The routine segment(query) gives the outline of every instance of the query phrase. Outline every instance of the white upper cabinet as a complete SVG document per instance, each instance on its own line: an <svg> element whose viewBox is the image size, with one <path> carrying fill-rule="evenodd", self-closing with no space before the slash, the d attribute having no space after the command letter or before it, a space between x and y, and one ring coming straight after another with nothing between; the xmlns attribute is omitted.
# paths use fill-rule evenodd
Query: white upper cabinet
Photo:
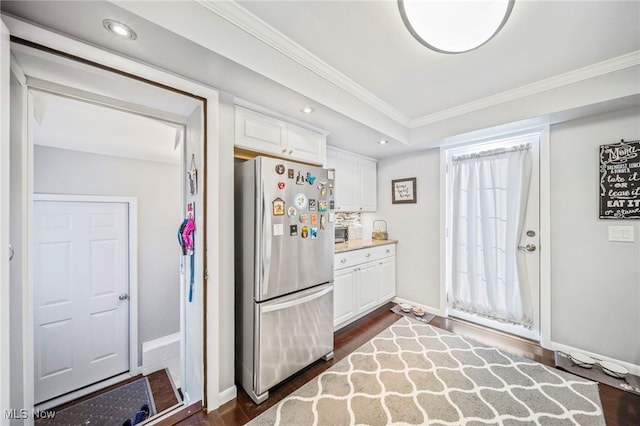
<svg viewBox="0 0 640 426"><path fill-rule="evenodd" d="M357 169L358 171L358 198L360 210L365 211L377 211L377 161L366 159L358 159Z"/></svg>
<svg viewBox="0 0 640 426"><path fill-rule="evenodd" d="M257 112L237 106L235 107L235 146L250 150L254 150L275 155L280 155L286 152L286 124L281 121Z"/></svg>
<svg viewBox="0 0 640 426"><path fill-rule="evenodd" d="M234 143L236 147L256 152L298 161L321 165L325 163L326 153L326 133L313 131L300 126L251 109L235 105L235 139Z"/></svg>
<svg viewBox="0 0 640 426"><path fill-rule="evenodd" d="M331 168L335 169L334 182L334 199L336 211L359 211L357 188L358 186L358 177L355 165L352 160L339 151L329 147L327 149L327 168Z"/></svg>
<svg viewBox="0 0 640 426"><path fill-rule="evenodd" d="M292 156L299 160L322 165L325 161L326 155L326 135L320 134L292 124L287 124L287 155Z"/></svg>
<svg viewBox="0 0 640 426"><path fill-rule="evenodd" d="M336 211L367 211L372 212L377 210L377 162L374 160L331 147L327 147L327 156L326 167L335 169L335 189L334 195Z"/></svg>

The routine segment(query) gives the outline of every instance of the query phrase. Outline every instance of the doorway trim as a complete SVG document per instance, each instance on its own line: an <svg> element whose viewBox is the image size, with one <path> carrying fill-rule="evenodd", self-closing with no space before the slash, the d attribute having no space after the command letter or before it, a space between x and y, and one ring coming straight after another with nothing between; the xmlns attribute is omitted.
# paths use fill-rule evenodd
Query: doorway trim
<svg viewBox="0 0 640 426"><path fill-rule="evenodd" d="M447 198L447 153L449 149L458 148L503 139L517 138L533 134L539 134L539 248L540 252L539 273L539 344L545 348L550 348L551 342L551 277L550 228L550 183L549 124L539 122L528 125L524 124L519 130L509 126L487 129L452 138L449 145L440 148L440 241L440 311L443 316L448 317L449 313L447 298L447 284L449 280L447 262L447 217L448 211Z"/></svg>
<svg viewBox="0 0 640 426"><path fill-rule="evenodd" d="M224 243L216 240L222 228L222 224L219 213L222 207L220 201L222 175L230 170L221 156L222 149L219 142L219 92L214 88L205 84L116 54L20 20L7 15L0 16L9 29L11 36L75 57L112 71L154 84L159 87L201 99L204 107L204 133L203 137L204 153L203 180L207 188L204 201L206 227L202 228L204 241L212 241L202 250L206 254L203 267L204 273L202 278L204 285L203 339L204 389L202 404L207 411L212 411L236 396L236 386L234 385L220 392L220 363L222 346L220 342L220 300L224 300L224 291L219 284L224 276L220 263L221 250ZM24 401L26 407L33 407L33 399Z"/></svg>
<svg viewBox="0 0 640 426"><path fill-rule="evenodd" d="M137 256L138 248L137 197L84 195L62 194L45 194L33 193L32 203L38 201L65 202L123 203L128 205L128 255L129 269L128 278L129 288L128 292L129 296L129 372L89 386L79 391L74 391L55 398L38 405L39 409L45 409L65 403L75 398L88 394L111 381L135 376L141 371L138 362L138 262ZM23 339L29 339L33 334L34 323L33 318L33 299L28 299L29 313L26 319L28 323L23 328ZM33 365L35 357L34 351L28 351L24 356L28 365ZM33 297L34 281L30 279L26 285L31 287L26 291Z"/></svg>

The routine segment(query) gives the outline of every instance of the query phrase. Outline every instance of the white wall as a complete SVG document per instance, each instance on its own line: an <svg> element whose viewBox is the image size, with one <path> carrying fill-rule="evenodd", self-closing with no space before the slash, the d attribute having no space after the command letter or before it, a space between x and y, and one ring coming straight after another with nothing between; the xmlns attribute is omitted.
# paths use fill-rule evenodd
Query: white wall
<svg viewBox="0 0 640 426"><path fill-rule="evenodd" d="M552 126L550 134L551 198L551 255L552 341L640 365L640 236L637 220L602 220L598 218L599 195L599 145L614 143L622 139L630 141L640 139L640 109L632 109ZM636 242L608 242L608 225L632 225L635 229Z"/></svg>
<svg viewBox="0 0 640 426"><path fill-rule="evenodd" d="M424 306L435 312L440 312L440 154L438 148L380 160L377 165L378 209L375 214L365 213L361 214L363 225L363 236L371 236L371 220L376 219L386 219L389 238L398 240L396 255L397 273L397 296ZM391 204L391 181L395 179L416 177L417 197L417 204Z"/></svg>
<svg viewBox="0 0 640 426"><path fill-rule="evenodd" d="M176 236L177 228L181 222L180 193L182 178L179 165L107 156L40 146L34 146L34 193L47 193L122 196L138 197L138 259L139 343L179 332L179 247Z"/></svg>
<svg viewBox="0 0 640 426"><path fill-rule="evenodd" d="M219 332L220 349L219 370L219 391L221 395L221 404L236 396L235 379L235 362L234 355L235 325L234 316L235 306L234 231L234 133L235 129L234 116L233 96L220 92L219 101L219 162L218 166L220 179L219 192L220 200L219 217L222 225L218 237L218 243L220 247L220 279L219 306L212 309L218 309L220 327Z"/></svg>
<svg viewBox="0 0 640 426"><path fill-rule="evenodd" d="M640 366L640 230L637 221L598 220L599 145L625 140L640 140L640 109L628 109L614 113L553 125L550 132L551 180L551 342L591 352ZM378 211L374 214L363 214L364 234L373 219L386 219L390 238L398 240L397 263L397 297L427 306L433 313L445 308L440 305L440 150L434 149L378 161ZM417 177L417 204L391 205L391 179ZM631 225L635 227L636 243L608 242L607 226L617 224Z"/></svg>

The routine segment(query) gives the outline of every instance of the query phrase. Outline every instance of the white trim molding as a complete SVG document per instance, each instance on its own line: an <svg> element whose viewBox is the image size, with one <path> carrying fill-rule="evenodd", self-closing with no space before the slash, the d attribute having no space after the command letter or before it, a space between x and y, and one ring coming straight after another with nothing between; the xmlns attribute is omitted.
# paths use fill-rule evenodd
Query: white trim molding
<svg viewBox="0 0 640 426"><path fill-rule="evenodd" d="M271 48L277 51L370 106L400 124L410 129L417 128L529 96L631 67L640 65L640 50L555 76L441 111L416 118L410 118L363 87L243 7L234 1L195 0L201 5ZM419 142L408 140L409 145Z"/></svg>
<svg viewBox="0 0 640 426"><path fill-rule="evenodd" d="M410 119L399 111L327 63L262 20L234 1L195 0L201 5L262 42L271 48L277 51L348 93L402 125L408 127L410 123Z"/></svg>
<svg viewBox="0 0 640 426"><path fill-rule="evenodd" d="M220 234L223 225L219 215L220 210L233 209L233 206L220 206L219 199L220 187L227 184L222 178L224 174L218 161L220 149L218 113L219 107L219 96L217 90L207 85L96 47L6 15L2 15L2 19L9 29L11 34L23 39L100 64L188 93L206 100L206 142L210 168L207 174L207 229L208 237ZM220 351L230 350L220 343L220 322L233 321L233 315L229 318L219 318L219 305L221 298L220 282L227 282L219 277L221 246L226 244L222 240L218 244L210 244L208 248L206 270L210 271L208 275L207 291L206 334L204 341L206 345L206 383L205 408L210 411L219 407L219 386L220 368L229 368L220 364Z"/></svg>
<svg viewBox="0 0 640 426"><path fill-rule="evenodd" d="M392 300L392 302L397 303L405 303L409 304L413 306L422 308L425 312L442 317L446 317L446 313L444 310L429 306L418 303L413 301L396 296Z"/></svg>
<svg viewBox="0 0 640 426"><path fill-rule="evenodd" d="M577 352L587 355L597 360L607 361L618 364L625 367L630 373L636 375L640 375L640 365L638 365L623 361L600 354L593 352L588 351L578 348L552 341L547 349L555 351L561 351L566 353Z"/></svg>
<svg viewBox="0 0 640 426"><path fill-rule="evenodd" d="M470 102L416 119L410 120L409 128L417 128L494 106L537 94L611 73L631 67L640 65L640 50L568 72L487 97Z"/></svg>

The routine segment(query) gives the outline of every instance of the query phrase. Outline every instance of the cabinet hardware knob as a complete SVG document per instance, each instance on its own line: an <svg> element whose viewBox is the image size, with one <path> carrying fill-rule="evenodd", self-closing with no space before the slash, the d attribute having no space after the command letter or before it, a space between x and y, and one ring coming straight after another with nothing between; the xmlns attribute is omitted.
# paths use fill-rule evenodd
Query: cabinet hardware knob
<svg viewBox="0 0 640 426"><path fill-rule="evenodd" d="M340 262L344 264L345 262L346 264L347 259L345 258L341 259Z"/></svg>
<svg viewBox="0 0 640 426"><path fill-rule="evenodd" d="M290 150L288 152L290 156L292 154L293 150Z"/></svg>
<svg viewBox="0 0 640 426"><path fill-rule="evenodd" d="M390 253L390 250L388 249L385 250L386 253Z"/></svg>
<svg viewBox="0 0 640 426"><path fill-rule="evenodd" d="M367 253L366 256L368 258L372 255L369 253Z"/></svg>
<svg viewBox="0 0 640 426"><path fill-rule="evenodd" d="M122 294L120 294L118 298L120 300L124 300L128 299L128 294L124 293Z"/></svg>

